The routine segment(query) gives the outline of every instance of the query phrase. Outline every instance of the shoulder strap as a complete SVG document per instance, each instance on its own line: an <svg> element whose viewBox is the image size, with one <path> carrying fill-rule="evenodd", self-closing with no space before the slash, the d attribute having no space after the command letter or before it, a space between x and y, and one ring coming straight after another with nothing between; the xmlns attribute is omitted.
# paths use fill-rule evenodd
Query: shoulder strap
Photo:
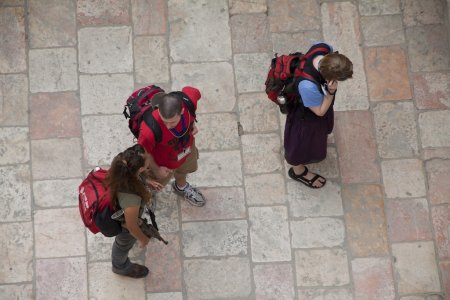
<svg viewBox="0 0 450 300"><path fill-rule="evenodd" d="M195 122L197 122L196 115L195 107L191 99L184 93L180 91L176 91L178 92L173 92L171 93L179 95L182 99L183 102L186 106L189 112L194 118Z"/></svg>
<svg viewBox="0 0 450 300"><path fill-rule="evenodd" d="M154 135L156 145L162 141L162 131L160 125L153 116L152 111L153 113L153 109L150 107L143 113L142 118L145 123L152 131Z"/></svg>

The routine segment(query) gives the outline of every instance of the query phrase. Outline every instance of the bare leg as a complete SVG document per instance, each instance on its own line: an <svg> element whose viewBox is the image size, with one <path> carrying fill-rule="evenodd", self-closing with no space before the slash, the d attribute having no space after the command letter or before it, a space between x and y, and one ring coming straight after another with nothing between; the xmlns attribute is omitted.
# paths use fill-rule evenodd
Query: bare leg
<svg viewBox="0 0 450 300"><path fill-rule="evenodd" d="M177 186L180 187L180 188L185 186L187 182L186 179L186 174L181 174L176 172L175 171L174 176L176 183Z"/></svg>

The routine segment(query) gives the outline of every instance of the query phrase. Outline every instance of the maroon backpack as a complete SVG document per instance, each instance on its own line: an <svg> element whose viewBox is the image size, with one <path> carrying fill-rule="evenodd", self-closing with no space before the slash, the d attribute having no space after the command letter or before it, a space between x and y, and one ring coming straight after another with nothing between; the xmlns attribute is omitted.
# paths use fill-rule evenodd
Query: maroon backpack
<svg viewBox="0 0 450 300"><path fill-rule="evenodd" d="M116 236L118 234L123 230L120 222L112 219L111 216L116 210L113 208L108 190L103 183L107 175L107 170L97 167L89 173L79 186L79 209L82 220L84 224L91 232L95 234L99 232L108 237Z"/></svg>

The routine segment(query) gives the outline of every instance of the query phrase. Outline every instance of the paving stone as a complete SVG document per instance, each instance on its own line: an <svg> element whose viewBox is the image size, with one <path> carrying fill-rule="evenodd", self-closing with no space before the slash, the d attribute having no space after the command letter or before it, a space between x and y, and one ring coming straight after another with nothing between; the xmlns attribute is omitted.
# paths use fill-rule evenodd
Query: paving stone
<svg viewBox="0 0 450 300"><path fill-rule="evenodd" d="M66 180L56 180L34 181L33 184L33 192L34 204L39 207L62 207L73 206L77 205L78 201L78 186L81 182L81 179L70 179ZM56 194L55 191L59 191Z"/></svg>
<svg viewBox="0 0 450 300"><path fill-rule="evenodd" d="M158 215L158 226L161 232L176 232L180 230L179 220L178 205L179 202L184 201L182 198L173 192L171 187L168 184L162 191L157 193L155 197L156 205L156 215ZM189 180L195 186L197 182Z"/></svg>
<svg viewBox="0 0 450 300"><path fill-rule="evenodd" d="M170 292L168 293L155 293L147 294L147 298L145 299L152 300L183 300L183 297L181 292Z"/></svg>
<svg viewBox="0 0 450 300"><path fill-rule="evenodd" d="M307 31L303 31L299 33L293 33L289 32L281 33L272 33L271 38L273 46L273 52L286 54L290 53L299 52L305 53L309 49L313 43L322 39L322 35L320 30L309 30Z"/></svg>
<svg viewBox="0 0 450 300"><path fill-rule="evenodd" d="M170 290L171 291L181 290L182 286L182 271L180 253L180 239L178 235L174 234L164 234L164 238L169 242L167 246L161 242L156 240L152 240L147 247L145 260L147 265L151 271L149 275L146 279L147 292L161 292Z"/></svg>
<svg viewBox="0 0 450 300"><path fill-rule="evenodd" d="M439 259L444 260L448 260L450 257L450 208L447 204L443 206L435 206L431 208L431 216L434 229L435 237L435 242L437 247L437 251Z"/></svg>
<svg viewBox="0 0 450 300"><path fill-rule="evenodd" d="M277 134L255 134L253 135L245 135L241 137L243 153L243 163L244 161L243 169L245 174L249 174L273 172L281 170L280 151L281 153L279 135Z"/></svg>
<svg viewBox="0 0 450 300"><path fill-rule="evenodd" d="M253 273L255 284L255 297L260 300L267 299L295 299L293 272L291 265L283 264L279 264L275 265L271 264L272 265L257 265L253 267Z"/></svg>
<svg viewBox="0 0 450 300"><path fill-rule="evenodd" d="M81 137L80 106L80 100L75 92L62 92L58 93L41 93L30 95L30 104L31 108L30 113L30 135L32 139L40 139L64 137Z"/></svg>
<svg viewBox="0 0 450 300"><path fill-rule="evenodd" d="M353 296L351 291L347 288L333 288L321 289L317 288L305 289L303 288L298 290L298 299L321 300L353 300Z"/></svg>
<svg viewBox="0 0 450 300"><path fill-rule="evenodd" d="M35 49L29 51L29 73L30 89L31 93L42 92L74 91L78 89L77 65L76 50L72 48L56 48L52 49Z"/></svg>
<svg viewBox="0 0 450 300"><path fill-rule="evenodd" d="M410 99L412 98L410 84L408 78L408 71L405 52L399 47L390 47L366 48L364 57L367 65L367 77L369 88L369 93L371 101L399 100Z"/></svg>
<svg viewBox="0 0 450 300"><path fill-rule="evenodd" d="M371 0L359 0L359 10L362 15L385 15L396 14L401 13L400 4L400 0L379 0L375 1Z"/></svg>
<svg viewBox="0 0 450 300"><path fill-rule="evenodd" d="M220 187L241 186L242 184L243 177L241 168L242 164L240 153L240 151L218 151L214 152L210 152L200 153L200 158L198 162L198 170L189 176L189 181L195 185L203 187Z"/></svg>
<svg viewBox="0 0 450 300"><path fill-rule="evenodd" d="M323 218L309 218L299 221L291 221L290 224L292 243L292 248L310 248L327 247L342 246L345 238L345 226L343 220L335 218Z"/></svg>
<svg viewBox="0 0 450 300"><path fill-rule="evenodd" d="M285 184L284 179L282 175L278 173L273 173L269 174L265 174L252 176L245 176L245 180L246 202L248 206L257 205L266 205L285 204L287 201L287 193Z"/></svg>
<svg viewBox="0 0 450 300"><path fill-rule="evenodd" d="M232 298L249 298L252 289L250 267L248 259L243 257L232 257L228 258L222 258L219 260L209 260L205 259L187 260L184 261L184 279L188 299L200 299L223 298L231 299Z"/></svg>
<svg viewBox="0 0 450 300"><path fill-rule="evenodd" d="M169 82L169 66L167 45L165 36L141 36L134 39L134 61L136 81L141 83L156 82Z"/></svg>
<svg viewBox="0 0 450 300"><path fill-rule="evenodd" d="M438 295L428 295L430 296L424 295L418 295L416 296L410 296L402 297L399 299L404 300L438 300L443 299Z"/></svg>
<svg viewBox="0 0 450 300"><path fill-rule="evenodd" d="M39 48L65 46L74 46L76 43L76 28L75 5L74 1L68 0L30 0L28 3L28 16L29 42L30 48Z"/></svg>
<svg viewBox="0 0 450 300"><path fill-rule="evenodd" d="M30 153L28 137L28 128L20 127L4 127L0 129L0 151L1 155L0 160L0 165L14 164L19 163L25 163L29 161L30 157Z"/></svg>
<svg viewBox="0 0 450 300"><path fill-rule="evenodd" d="M25 13L23 7L7 7L1 8L0 6L0 39L2 42L0 46L0 73L9 73L26 71L27 67L26 58L26 46L25 21L24 17Z"/></svg>
<svg viewBox="0 0 450 300"><path fill-rule="evenodd" d="M0 264L0 281L2 284L19 282L32 281L34 276L33 261L33 230L31 222L21 222L19 223L10 223L0 224L0 229L3 234L2 242L0 244L0 254L2 258L2 264Z"/></svg>
<svg viewBox="0 0 450 300"><path fill-rule="evenodd" d="M420 113L418 121L420 132L421 137L422 147L450 147L450 136L448 133L450 129L450 110L444 110L442 111L432 111Z"/></svg>
<svg viewBox="0 0 450 300"><path fill-rule="evenodd" d="M355 299L366 299L368 300L373 299L395 299L395 288L391 268L391 263L389 258L384 258L357 258L352 260L351 264L354 283Z"/></svg>
<svg viewBox="0 0 450 300"><path fill-rule="evenodd" d="M335 147L332 147L328 146L327 149L327 153L326 158L322 161L318 163L313 163L308 165L308 169L315 173L319 174L324 177L328 179L331 178L338 178L339 176L338 155Z"/></svg>
<svg viewBox="0 0 450 300"><path fill-rule="evenodd" d="M97 262L88 264L88 274L89 282L88 280L89 299L145 299L145 292L144 279L136 279L115 274L111 270L111 261L106 262Z"/></svg>
<svg viewBox="0 0 450 300"><path fill-rule="evenodd" d="M194 2L186 0L180 1L169 1L168 5L169 19L169 24L171 32L169 38L169 42L171 58L176 62L215 61L229 60L231 57L231 42L230 29L228 21L228 9L227 0L211 1L203 0Z"/></svg>
<svg viewBox="0 0 450 300"><path fill-rule="evenodd" d="M340 185L330 181L322 188L319 190L311 189L307 189L300 183L294 181L290 181L287 183L288 197L290 209L289 212L291 217L308 217L331 216L342 216L343 212Z"/></svg>
<svg viewBox="0 0 450 300"><path fill-rule="evenodd" d="M392 243L392 254L394 257L394 271L396 275L398 292L399 295L405 295L419 293L423 294L426 293L440 292L440 282L435 257L435 249L432 241L426 242L404 243ZM416 270L422 270L419 272Z"/></svg>
<svg viewBox="0 0 450 300"><path fill-rule="evenodd" d="M38 259L36 261L36 293L37 299L62 299L66 298L75 299L86 299L88 296L87 284L88 285L87 279L86 258L84 257L68 257L66 258Z"/></svg>
<svg viewBox="0 0 450 300"><path fill-rule="evenodd" d="M408 45L409 60L412 72L443 71L450 69L450 57L448 54L450 50L449 41L446 27L442 25L429 25L425 26L418 26L406 28L406 38Z"/></svg>
<svg viewBox="0 0 450 300"><path fill-rule="evenodd" d="M276 105L269 101L265 93L254 93L250 94L244 94L239 96L239 110L240 122L245 132L254 132L277 131L279 129L277 116L279 111Z"/></svg>
<svg viewBox="0 0 450 300"><path fill-rule="evenodd" d="M355 45L362 45L362 35L358 28L360 28L357 8L352 2L336 2L334 3L323 3L321 7L322 15L323 38L332 45L334 49L350 58L353 64L354 78L339 83L339 91L336 97L335 110L368 110L369 104L367 90L367 82L365 74L363 56L361 47L355 47Z"/></svg>
<svg viewBox="0 0 450 300"><path fill-rule="evenodd" d="M239 93L254 92L261 92L265 90L264 82L265 82L269 63L273 57L270 53L254 53L252 54L238 54L234 55L234 63L236 80L237 88Z"/></svg>
<svg viewBox="0 0 450 300"><path fill-rule="evenodd" d="M82 176L80 157L81 159L80 139L76 138L69 139L57 139L37 140L31 141L32 171L34 181L35 180L50 179L59 179L77 177L81 177Z"/></svg>
<svg viewBox="0 0 450 300"><path fill-rule="evenodd" d="M219 220L238 219L245 219L246 217L245 197L243 188L237 187L231 187L229 188L210 188L201 190L202 194L206 197L207 201L205 205L200 209L197 207L191 205L186 201L181 201L181 216L183 221Z"/></svg>
<svg viewBox="0 0 450 300"><path fill-rule="evenodd" d="M3 0L2 2L2 6L20 6L24 4L24 0Z"/></svg>
<svg viewBox="0 0 450 300"><path fill-rule="evenodd" d="M295 263L297 275L297 286L303 287L322 286L340 286L348 284L350 281L348 268L347 255L343 249L334 249L301 250L295 250Z"/></svg>
<svg viewBox="0 0 450 300"><path fill-rule="evenodd" d="M419 109L441 109L450 108L450 73L446 72L433 72L431 73L413 73L412 76L415 103Z"/></svg>
<svg viewBox="0 0 450 300"><path fill-rule="evenodd" d="M316 0L302 0L298 1L292 0L269 0L268 5L270 32L293 32L301 30L309 30L320 29L320 7Z"/></svg>
<svg viewBox="0 0 450 300"><path fill-rule="evenodd" d="M423 149L422 154L422 159L426 161L434 158L445 159L450 159L450 147L444 147L440 148L433 148Z"/></svg>
<svg viewBox="0 0 450 300"><path fill-rule="evenodd" d="M430 0L425 2L418 0L402 0L402 6L403 18L405 26L409 27L421 25L438 24L443 24L445 21L445 0Z"/></svg>
<svg viewBox="0 0 450 300"><path fill-rule="evenodd" d="M409 102L404 102L402 103L381 103L373 108L374 119L379 157L386 158L416 157L419 153L418 148L418 138L417 133L415 108L413 103Z"/></svg>
<svg viewBox="0 0 450 300"><path fill-rule="evenodd" d="M239 149L240 141L237 129L237 125L238 119L236 113L216 113L212 114L197 114L198 123L196 124L199 131L195 138L197 148L201 151L228 150L234 150ZM209 124L221 124L218 126L209 126ZM201 106L203 101L199 104L199 109Z"/></svg>
<svg viewBox="0 0 450 300"><path fill-rule="evenodd" d="M387 255L389 250L388 245L386 224L384 212L384 202L382 191L380 185L344 185L342 192L342 197L345 210L345 221L347 232L347 240L349 248L354 257L380 256Z"/></svg>
<svg viewBox="0 0 450 300"><path fill-rule="evenodd" d="M8 166L0 167L0 189L2 192L2 196L0 199L0 204L3 208L0 213L0 222L31 221L31 192L30 188L31 176L28 165L17 165L13 166Z"/></svg>
<svg viewBox="0 0 450 300"><path fill-rule="evenodd" d="M336 127L335 134L337 147L339 155L339 164L343 183L363 183L378 182L380 178L380 173L377 161L377 155L376 144L373 125L372 114L367 111L353 111L351 112L339 112L335 114L336 121L335 123Z"/></svg>
<svg viewBox="0 0 450 300"><path fill-rule="evenodd" d="M129 72L133 71L132 43L131 32L131 28L126 26L120 26L118 27L99 27L83 28L78 31L78 45L79 67L79 72L92 73L110 73Z"/></svg>
<svg viewBox="0 0 450 300"><path fill-rule="evenodd" d="M246 255L247 251L248 235L247 236L248 226L246 220L238 220L234 221L215 221L205 222L183 223L182 227L183 235L182 243L183 247L183 253L185 257L221 256L238 255Z"/></svg>
<svg viewBox="0 0 450 300"><path fill-rule="evenodd" d="M439 265L442 276L442 281L444 285L443 288L445 295L450 295L450 262L446 261L448 262L440 262ZM438 300L440 299L435 299Z"/></svg>
<svg viewBox="0 0 450 300"><path fill-rule="evenodd" d="M426 195L425 178L421 160L416 159L403 159L399 160L381 161L381 167L383 175L383 181L385 188L385 192L388 198L403 198L422 197ZM404 175L408 173L408 177Z"/></svg>
<svg viewBox="0 0 450 300"><path fill-rule="evenodd" d="M392 242L416 241L423 240L430 240L433 238L429 216L428 201L424 198L415 199L401 200L398 199L386 201L386 216L388 224L389 235Z"/></svg>
<svg viewBox="0 0 450 300"><path fill-rule="evenodd" d="M266 1L264 0L254 0L250 1L244 0L229 0L228 3L230 14L231 15L237 14L254 13L263 13L267 12L267 8Z"/></svg>
<svg viewBox="0 0 450 300"><path fill-rule="evenodd" d="M122 112L125 102L134 90L133 76L129 74L112 74L108 75L80 75L80 89L81 111L82 115L97 114L117 114Z"/></svg>
<svg viewBox="0 0 450 300"><path fill-rule="evenodd" d="M28 125L28 78L23 74L13 74L9 75L0 75L0 126L15 126Z"/></svg>
<svg viewBox="0 0 450 300"><path fill-rule="evenodd" d="M89 166L105 165L109 165L114 157L119 153L132 145L133 138L131 133L127 127L123 115L107 115L103 116L85 116L81 118L82 123L84 146L83 144L84 156Z"/></svg>
<svg viewBox="0 0 450 300"><path fill-rule="evenodd" d="M172 90L180 90L187 85L198 87L202 95L198 108L198 113L217 112L232 112L236 102L235 90L233 76L233 68L231 64L227 62L217 62L215 63L185 64L173 64L171 69L172 79Z"/></svg>
<svg viewBox="0 0 450 300"><path fill-rule="evenodd" d="M89 0L77 0L77 20L81 26L100 25L127 25L130 23L129 10L129 4L127 1L115 0L103 0L94 2Z"/></svg>
<svg viewBox="0 0 450 300"><path fill-rule="evenodd" d="M272 46L269 31L267 18L267 14L242 14L238 15L235 15L230 18L232 45L233 53L265 52L269 52L272 51Z"/></svg>
<svg viewBox="0 0 450 300"><path fill-rule="evenodd" d="M31 284L16 284L12 285L4 285L0 286L0 296L4 299L33 299L33 285Z"/></svg>
<svg viewBox="0 0 450 300"><path fill-rule="evenodd" d="M263 262L286 261L291 261L291 251L289 237L289 225L287 219L287 209L283 206L275 206L273 207L249 207L250 238L252 253L252 258L253 262Z"/></svg>
<svg viewBox="0 0 450 300"><path fill-rule="evenodd" d="M402 19L401 15L389 15L385 16L377 16L361 17L361 26L364 38L364 46L387 46L404 43L405 41ZM388 70L385 74L389 74ZM384 30L380 30L381 27ZM368 71L371 69L367 69ZM370 79L369 82L370 85Z"/></svg>
<svg viewBox="0 0 450 300"><path fill-rule="evenodd" d="M165 34L167 30L167 16L166 1L162 0L131 0L132 15L133 23L134 35L154 35Z"/></svg>
<svg viewBox="0 0 450 300"><path fill-rule="evenodd" d="M86 250L85 247L86 241L85 243L84 227L81 226L78 208L62 208L60 209L52 209L38 210L34 212L35 244L35 251L36 258L50 258L70 256L85 255ZM62 226L54 226L59 223Z"/></svg>

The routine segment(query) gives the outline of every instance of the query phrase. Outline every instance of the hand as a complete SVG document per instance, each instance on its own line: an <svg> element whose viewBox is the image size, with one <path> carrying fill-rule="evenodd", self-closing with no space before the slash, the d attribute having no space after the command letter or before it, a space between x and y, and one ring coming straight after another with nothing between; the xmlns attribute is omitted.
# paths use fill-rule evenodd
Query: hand
<svg viewBox="0 0 450 300"><path fill-rule="evenodd" d="M155 175L159 178L163 178L168 177L172 172L173 174L173 170L166 168L168 167L161 166L159 167L158 167L155 173L156 173Z"/></svg>
<svg viewBox="0 0 450 300"><path fill-rule="evenodd" d="M145 239L139 240L139 246L142 248L146 247L149 242L150 239L147 237L143 238Z"/></svg>
<svg viewBox="0 0 450 300"><path fill-rule="evenodd" d="M326 86L327 90L330 94L334 94L336 92L338 84L338 81L334 80L328 80L330 81L326 81Z"/></svg>
<svg viewBox="0 0 450 300"><path fill-rule="evenodd" d="M158 182L154 180L150 179L147 179L146 182L148 186L152 189L157 191L161 191L164 186Z"/></svg>
<svg viewBox="0 0 450 300"><path fill-rule="evenodd" d="M195 135L198 133L198 129L196 125L195 124L194 122L193 125L192 134Z"/></svg>

